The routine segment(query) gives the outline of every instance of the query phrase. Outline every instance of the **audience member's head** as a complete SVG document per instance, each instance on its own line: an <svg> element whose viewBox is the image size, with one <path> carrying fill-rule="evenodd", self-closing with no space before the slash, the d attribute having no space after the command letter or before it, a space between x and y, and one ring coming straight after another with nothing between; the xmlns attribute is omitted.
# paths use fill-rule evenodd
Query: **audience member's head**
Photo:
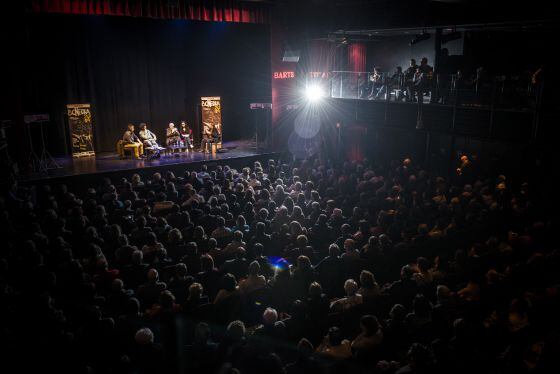
<svg viewBox="0 0 560 374"><path fill-rule="evenodd" d="M346 293L347 296L353 296L357 293L358 289L358 285L355 280L351 279L349 279L345 281L344 285L344 289Z"/></svg>
<svg viewBox="0 0 560 374"><path fill-rule="evenodd" d="M278 318L278 314L276 310L272 308L268 307L270 308L266 308L263 314L263 324L266 326L274 325L277 322Z"/></svg>
<svg viewBox="0 0 560 374"><path fill-rule="evenodd" d="M154 343L154 335L152 331L148 328L142 328L135 333L135 340L137 344L142 345L149 345Z"/></svg>

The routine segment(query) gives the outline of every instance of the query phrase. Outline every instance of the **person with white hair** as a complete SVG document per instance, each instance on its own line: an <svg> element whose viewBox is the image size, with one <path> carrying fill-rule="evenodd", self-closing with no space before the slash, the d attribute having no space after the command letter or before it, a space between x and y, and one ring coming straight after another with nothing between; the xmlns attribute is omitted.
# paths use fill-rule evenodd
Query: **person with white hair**
<svg viewBox="0 0 560 374"><path fill-rule="evenodd" d="M179 144L180 140L180 133L173 122L170 122L166 131L166 142L167 146L176 146Z"/></svg>
<svg viewBox="0 0 560 374"><path fill-rule="evenodd" d="M272 325L277 322L278 318L278 314L276 310L276 309L268 307L264 312L263 315L263 322L265 326L269 326Z"/></svg>
<svg viewBox="0 0 560 374"><path fill-rule="evenodd" d="M140 345L144 345L153 344L154 342L154 335L150 328L141 328L136 332L135 337L135 342Z"/></svg>
<svg viewBox="0 0 560 374"><path fill-rule="evenodd" d="M354 307L363 303L363 299L362 295L357 292L359 288L357 282L353 279L347 279L344 284L344 289L347 296L331 302L330 309L336 311L343 311L348 310Z"/></svg>
<svg viewBox="0 0 560 374"><path fill-rule="evenodd" d="M131 353L131 363L137 373L156 373L161 372L164 365L164 359L162 347L158 344L154 342L154 335L151 329L145 327L138 330L135 334L134 339L136 343Z"/></svg>
<svg viewBox="0 0 560 374"><path fill-rule="evenodd" d="M263 312L262 322L264 323L258 327L254 332L254 335L264 337L271 339L282 339L285 335L285 326L283 322L278 320L279 317L276 309L269 307Z"/></svg>

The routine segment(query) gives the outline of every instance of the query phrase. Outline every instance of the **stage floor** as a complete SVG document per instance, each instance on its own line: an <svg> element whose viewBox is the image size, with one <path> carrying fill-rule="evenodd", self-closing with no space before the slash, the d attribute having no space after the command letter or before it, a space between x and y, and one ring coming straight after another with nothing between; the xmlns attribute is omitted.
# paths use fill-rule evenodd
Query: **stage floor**
<svg viewBox="0 0 560 374"><path fill-rule="evenodd" d="M204 153L193 151L179 153L167 155L162 155L159 159L149 160L143 159L139 160L127 158L128 159L120 159L117 153L101 153L91 156L78 158L66 157L59 157L55 158L56 163L61 167L49 170L48 173L40 173L36 172L18 176L18 180L23 181L33 181L81 175L102 174L119 171L165 167L176 165L195 163L203 163L207 161L232 160L253 156L264 155L270 153L261 149L257 150L254 142L245 140L226 142L223 143L222 150L227 150L226 152Z"/></svg>

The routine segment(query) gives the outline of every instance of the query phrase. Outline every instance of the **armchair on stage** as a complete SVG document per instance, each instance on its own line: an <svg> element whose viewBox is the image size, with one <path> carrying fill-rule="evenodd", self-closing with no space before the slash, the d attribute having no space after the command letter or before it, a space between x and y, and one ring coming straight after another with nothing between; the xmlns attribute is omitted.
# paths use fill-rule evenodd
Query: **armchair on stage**
<svg viewBox="0 0 560 374"><path fill-rule="evenodd" d="M122 159L126 158L127 153L136 158L140 158L141 152L140 145L139 147L138 143L125 144L123 140L119 139L116 145L116 149L119 156Z"/></svg>
<svg viewBox="0 0 560 374"><path fill-rule="evenodd" d="M147 124L142 122L139 126L140 128L139 135L136 135L134 125L130 123L127 127L127 131L123 135L122 139L117 142L117 152L122 160L125 156L126 152L129 151L137 159L149 157L149 159L160 157L160 151L165 149L157 143L157 138L155 134L147 128Z"/></svg>

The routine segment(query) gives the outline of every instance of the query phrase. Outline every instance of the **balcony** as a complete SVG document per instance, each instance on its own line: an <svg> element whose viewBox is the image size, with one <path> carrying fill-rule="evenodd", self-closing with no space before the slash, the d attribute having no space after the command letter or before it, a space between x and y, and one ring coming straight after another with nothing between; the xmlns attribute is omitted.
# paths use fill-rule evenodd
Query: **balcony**
<svg viewBox="0 0 560 374"><path fill-rule="evenodd" d="M415 83L405 81L403 75L398 79L392 74L385 72L361 72L333 71L328 81L323 81L338 112L345 114L339 116L339 120L392 128L425 130L449 134L499 140L528 141L547 136L545 129L551 118L558 118L556 111L544 113L541 107L543 96L542 86L520 77L486 76L481 72L475 77L467 80L459 75L432 75L421 88L411 86Z"/></svg>
<svg viewBox="0 0 560 374"><path fill-rule="evenodd" d="M330 85L330 96L334 98L399 102L404 103L417 103L460 107L499 110L508 110L530 112L537 109L541 94L540 86L531 83L530 77L524 77L488 76L482 73L468 79L456 74L449 75L435 74L427 79L418 95L414 95L414 91L419 91L414 82L405 80L404 76L397 76L393 73L383 72L362 72L332 71Z"/></svg>

